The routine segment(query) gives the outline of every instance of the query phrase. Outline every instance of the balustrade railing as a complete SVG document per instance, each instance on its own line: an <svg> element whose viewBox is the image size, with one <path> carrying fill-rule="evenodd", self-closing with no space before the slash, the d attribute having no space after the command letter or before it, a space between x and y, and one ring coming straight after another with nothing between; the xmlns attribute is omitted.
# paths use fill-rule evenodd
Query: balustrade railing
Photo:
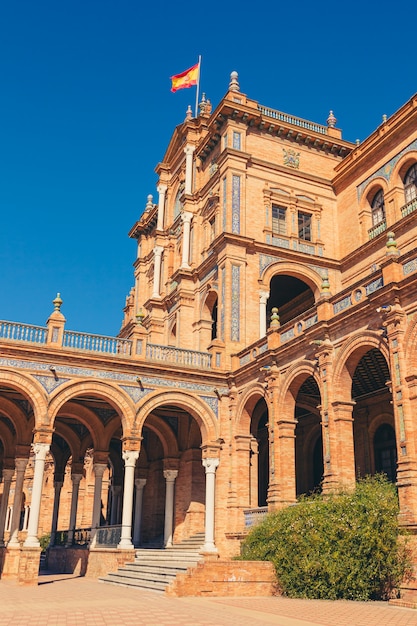
<svg viewBox="0 0 417 626"><path fill-rule="evenodd" d="M258 110L264 115L276 120L288 123L298 127L313 131L322 134L327 134L327 127L322 125L317 124L291 115L259 105L258 106Z"/></svg>
<svg viewBox="0 0 417 626"><path fill-rule="evenodd" d="M63 346L67 348L71 348L80 350L124 356L130 356L132 352L132 340L104 336L72 331L65 331L63 337Z"/></svg>
<svg viewBox="0 0 417 626"><path fill-rule="evenodd" d="M91 528L80 528L74 530L72 536L71 545L82 546L86 546L89 544L91 537ZM55 534L54 539L53 546L69 546L69 538L70 530L57 530Z"/></svg>
<svg viewBox="0 0 417 626"><path fill-rule="evenodd" d="M245 528L249 528L260 522L267 515L268 511L268 507L267 506L263 507L259 507L244 510Z"/></svg>
<svg viewBox="0 0 417 626"><path fill-rule="evenodd" d="M387 224L385 218L383 221L369 229L368 232L369 239L373 239L374 238L383 232L387 230Z"/></svg>
<svg viewBox="0 0 417 626"><path fill-rule="evenodd" d="M46 343L47 333L47 328L38 326L6 321L0 321L0 339L7 339L15 341L22 341L42 344Z"/></svg>
<svg viewBox="0 0 417 626"><path fill-rule="evenodd" d="M146 349L146 357L151 360L164 361L179 365L206 368L211 368L211 354L204 352L183 349L155 344L147 344Z"/></svg>
<svg viewBox="0 0 417 626"><path fill-rule="evenodd" d="M417 210L417 198L414 198L406 204L401 208L401 213L402 217L405 217L411 213Z"/></svg>

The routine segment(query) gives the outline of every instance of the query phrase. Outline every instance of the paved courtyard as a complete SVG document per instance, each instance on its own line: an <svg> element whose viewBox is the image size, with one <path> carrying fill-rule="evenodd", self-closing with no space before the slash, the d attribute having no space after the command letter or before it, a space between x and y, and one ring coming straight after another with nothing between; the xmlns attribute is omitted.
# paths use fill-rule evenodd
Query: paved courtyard
<svg viewBox="0 0 417 626"><path fill-rule="evenodd" d="M40 585L26 588L9 581L0 581L0 626L216 626L259 626L263 624L274 624L278 626L417 626L417 610L394 607L382 602L365 602L298 600L277 597L267 598L169 598L162 594L104 584L94 580L63 575L51 575L45 574L40 577Z"/></svg>

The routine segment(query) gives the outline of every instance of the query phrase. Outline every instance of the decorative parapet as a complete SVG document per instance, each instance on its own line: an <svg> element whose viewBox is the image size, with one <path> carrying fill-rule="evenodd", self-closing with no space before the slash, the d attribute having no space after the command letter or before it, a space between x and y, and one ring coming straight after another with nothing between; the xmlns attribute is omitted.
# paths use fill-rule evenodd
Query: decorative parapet
<svg viewBox="0 0 417 626"><path fill-rule="evenodd" d="M191 367L202 367L211 368L211 354L203 352L177 348L174 347L148 343L146 347L146 358L158 361L164 361L182 366Z"/></svg>
<svg viewBox="0 0 417 626"><path fill-rule="evenodd" d="M132 340L84 333L72 331L65 331L63 338L63 347L73 349L108 354L123 356L131 356L132 352Z"/></svg>
<svg viewBox="0 0 417 626"><path fill-rule="evenodd" d="M47 328L43 327L6 321L0 321L0 339L5 339L13 341L20 341L41 344L45 344L47 336Z"/></svg>

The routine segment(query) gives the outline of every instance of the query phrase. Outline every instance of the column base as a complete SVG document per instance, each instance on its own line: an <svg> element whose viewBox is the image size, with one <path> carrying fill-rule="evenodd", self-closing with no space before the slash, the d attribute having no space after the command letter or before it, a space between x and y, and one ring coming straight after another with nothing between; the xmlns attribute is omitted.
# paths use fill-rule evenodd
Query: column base
<svg viewBox="0 0 417 626"><path fill-rule="evenodd" d="M134 546L130 539L121 539L121 540L117 546L117 549L120 550L133 550L134 548Z"/></svg>

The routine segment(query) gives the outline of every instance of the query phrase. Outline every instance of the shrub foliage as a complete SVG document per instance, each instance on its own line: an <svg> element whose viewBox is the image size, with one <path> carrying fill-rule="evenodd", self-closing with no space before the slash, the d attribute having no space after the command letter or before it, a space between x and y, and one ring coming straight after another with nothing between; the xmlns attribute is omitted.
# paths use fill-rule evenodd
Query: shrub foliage
<svg viewBox="0 0 417 626"><path fill-rule="evenodd" d="M318 495L301 499L298 504L268 515L261 523L253 528L242 544L240 559L249 560L269 560L273 562L282 592L291 597L359 600L388 599L400 582L411 573L411 564L404 538L400 538L397 518L399 510L396 488L381 475L360 480L354 492L328 496Z"/></svg>

